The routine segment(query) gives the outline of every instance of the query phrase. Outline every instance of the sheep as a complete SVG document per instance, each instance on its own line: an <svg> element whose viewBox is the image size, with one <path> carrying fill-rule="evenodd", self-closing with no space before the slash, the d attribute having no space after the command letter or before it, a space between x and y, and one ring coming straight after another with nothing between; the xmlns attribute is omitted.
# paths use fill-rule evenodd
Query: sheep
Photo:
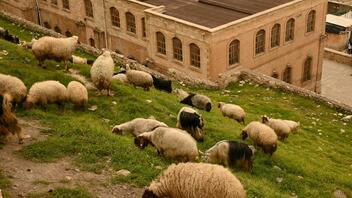
<svg viewBox="0 0 352 198"><path fill-rule="evenodd" d="M153 84L156 89L170 93L172 92L172 81L170 80L165 80L161 78L155 77L157 76L152 75L153 80Z"/></svg>
<svg viewBox="0 0 352 198"><path fill-rule="evenodd" d="M109 51L104 51L103 54L98 57L94 62L92 67L91 68L90 72L92 80L94 84L99 90L100 94L101 94L103 89L107 89L107 95L109 96L113 95L110 92L110 91L112 80L114 69L114 62Z"/></svg>
<svg viewBox="0 0 352 198"><path fill-rule="evenodd" d="M11 95L4 93L6 94L0 94L0 135L6 136L6 137L10 134L16 134L18 138L19 144L23 144L23 137L21 128L18 124L18 122L16 116L11 111L11 102L12 100Z"/></svg>
<svg viewBox="0 0 352 198"><path fill-rule="evenodd" d="M245 124L245 120L246 114L244 110L240 106L232 104L221 102L218 103L218 108L219 108L223 116L226 117L236 120L238 122L242 122L244 126Z"/></svg>
<svg viewBox="0 0 352 198"><path fill-rule="evenodd" d="M202 110L207 110L205 111L210 112L212 107L211 99L209 97L199 94L192 93L188 93L185 91L181 89L176 89L175 91L176 95L181 103L189 105L193 107L195 107Z"/></svg>
<svg viewBox="0 0 352 198"><path fill-rule="evenodd" d="M87 58L83 58L78 56L72 55L70 59L69 60L71 63L76 64L87 64L87 60L88 62Z"/></svg>
<svg viewBox="0 0 352 198"><path fill-rule="evenodd" d="M175 160L182 161L195 161L198 157L198 151L196 141L185 131L179 129L166 127L158 127L152 131L142 133L135 138L134 142L137 147L144 149L149 143L157 149L158 153Z"/></svg>
<svg viewBox="0 0 352 198"><path fill-rule="evenodd" d="M148 73L143 71L133 70L126 66L126 76L128 80L128 82L134 86L135 87L142 87L145 91L149 91L150 87L153 86L153 80L152 76Z"/></svg>
<svg viewBox="0 0 352 198"><path fill-rule="evenodd" d="M289 126L283 120L279 119L271 119L266 116L262 116L262 123L268 126L273 129L279 138L279 139L283 140L288 137L291 130Z"/></svg>
<svg viewBox="0 0 352 198"><path fill-rule="evenodd" d="M56 103L59 107L63 108L67 98L67 90L65 86L60 83L61 82L55 81L50 80L48 81L44 81L33 84L31 88L30 88L24 105L25 109L29 109L33 107L34 105L39 104L43 107L46 108L47 103Z"/></svg>
<svg viewBox="0 0 352 198"><path fill-rule="evenodd" d="M178 198L213 198L217 197L226 198L246 198L246 193L240 181L228 170L221 166L212 164L202 163L180 163L176 165L174 164L170 165L156 180L152 181L149 187L148 186L141 198L159 198L163 197Z"/></svg>
<svg viewBox="0 0 352 198"><path fill-rule="evenodd" d="M32 47L32 51L39 63L39 66L43 66L42 65L46 59L53 59L57 61L64 61L66 71L68 68L67 62L71 57L73 53L76 49L78 42L78 38L77 36L73 36L68 38L57 38L48 36L44 36L33 43Z"/></svg>
<svg viewBox="0 0 352 198"><path fill-rule="evenodd" d="M293 133L298 131L300 124L300 122L296 122L291 120L283 120L288 126L289 127L291 132Z"/></svg>
<svg viewBox="0 0 352 198"><path fill-rule="evenodd" d="M191 134L191 136L195 138L198 141L204 142L204 131L203 133L204 122L202 116L198 112L193 109L189 107L184 107L180 109L180 110L177 117L177 122L176 127L184 130Z"/></svg>
<svg viewBox="0 0 352 198"><path fill-rule="evenodd" d="M144 132L147 132L152 131L158 127L167 127L167 125L165 123L158 121L151 117L146 119L144 118L136 118L130 121L117 125L113 127L112 132L116 134L121 134L130 133L134 135L136 137Z"/></svg>
<svg viewBox="0 0 352 198"><path fill-rule="evenodd" d="M5 29L0 27L0 39L4 39L4 40L17 44L21 43L20 42L20 41L18 37L10 34L8 31L8 30Z"/></svg>
<svg viewBox="0 0 352 198"><path fill-rule="evenodd" d="M27 94L27 88L25 85L19 78L9 75L1 74L0 72L0 94L8 93L11 97L13 101L10 101L16 104L19 104L23 102Z"/></svg>
<svg viewBox="0 0 352 198"><path fill-rule="evenodd" d="M32 49L33 43L37 41L38 40L34 38L29 42L24 41L22 44L22 47L25 49Z"/></svg>
<svg viewBox="0 0 352 198"><path fill-rule="evenodd" d="M214 145L214 146L207 150L204 155L207 162L221 164L228 167L229 166L237 164L245 171L250 171L252 168L252 157L253 153L251 149L247 144L242 143L235 141L223 140L218 142Z"/></svg>
<svg viewBox="0 0 352 198"><path fill-rule="evenodd" d="M71 81L67 86L67 100L74 104L75 108L82 108L87 103L88 99L88 93L86 87L79 82L75 81Z"/></svg>
<svg viewBox="0 0 352 198"><path fill-rule="evenodd" d="M121 70L120 72L116 73L114 73L113 79L117 80L123 83L128 83L128 80L126 74L126 70Z"/></svg>
<svg viewBox="0 0 352 198"><path fill-rule="evenodd" d="M244 140L249 136L253 142L254 146L258 146L262 148L265 154L266 153L270 155L270 156L276 151L277 147L277 136L273 129L266 125L256 121L254 121L250 123L242 130L241 137L242 135L242 140Z"/></svg>

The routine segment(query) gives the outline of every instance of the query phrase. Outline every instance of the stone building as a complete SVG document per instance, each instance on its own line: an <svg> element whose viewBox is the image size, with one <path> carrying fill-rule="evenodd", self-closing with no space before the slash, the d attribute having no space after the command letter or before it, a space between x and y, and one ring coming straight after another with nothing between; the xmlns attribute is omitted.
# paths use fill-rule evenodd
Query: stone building
<svg viewBox="0 0 352 198"><path fill-rule="evenodd" d="M0 9L17 15L69 36L73 34L79 36L81 41L99 48L109 48L137 60L142 63L146 60L153 60L151 67L166 71L170 67L198 78L216 80L221 76L226 76L240 69L247 68L320 93L320 85L325 33L325 19L327 8L327 0L241 0L237 1L227 0L82 0L0 0Z"/></svg>

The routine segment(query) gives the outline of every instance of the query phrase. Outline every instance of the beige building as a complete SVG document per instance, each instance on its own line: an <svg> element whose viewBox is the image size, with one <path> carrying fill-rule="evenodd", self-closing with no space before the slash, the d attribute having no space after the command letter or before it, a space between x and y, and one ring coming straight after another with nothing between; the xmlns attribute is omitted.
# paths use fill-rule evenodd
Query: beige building
<svg viewBox="0 0 352 198"><path fill-rule="evenodd" d="M327 8L327 0L240 0L236 1L230 0L0 0L0 9L12 13L43 25L68 36L72 34L79 36L81 41L99 48L107 47L143 63L147 59L153 62L152 67L162 71L173 68L202 79L218 80L219 75L228 74L244 67L272 76L301 87L320 92L320 85L325 33L325 19Z"/></svg>

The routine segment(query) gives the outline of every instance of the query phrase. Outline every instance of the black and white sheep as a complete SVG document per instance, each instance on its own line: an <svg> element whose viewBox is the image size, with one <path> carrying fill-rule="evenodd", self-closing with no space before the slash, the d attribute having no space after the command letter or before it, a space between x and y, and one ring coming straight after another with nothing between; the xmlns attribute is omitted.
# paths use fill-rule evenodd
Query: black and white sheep
<svg viewBox="0 0 352 198"><path fill-rule="evenodd" d="M19 104L23 102L27 94L27 88L23 82L18 78L10 75L0 74L0 94L4 94L6 93L10 94L12 99L15 104Z"/></svg>
<svg viewBox="0 0 352 198"><path fill-rule="evenodd" d="M18 37L10 34L8 30L5 29L0 27L0 39L4 39L4 40L17 44L21 43L20 42L20 41Z"/></svg>
<svg viewBox="0 0 352 198"><path fill-rule="evenodd" d="M189 107L182 107L178 113L176 127L184 130L191 134L191 136L195 138L198 141L204 142L204 131L203 133L204 122L202 116L195 110Z"/></svg>
<svg viewBox="0 0 352 198"><path fill-rule="evenodd" d="M208 97L204 95L192 93L189 93L181 89L176 89L175 91L176 95L180 102L181 103L189 105L196 108L210 112L212 107L211 99Z"/></svg>
<svg viewBox="0 0 352 198"><path fill-rule="evenodd" d="M152 131L158 127L166 127L168 126L164 123L157 120L153 118L146 118L148 119L142 118L136 118L132 120L115 126L113 127L112 132L116 134L121 134L130 133L134 135L136 137L142 133Z"/></svg>
<svg viewBox="0 0 352 198"><path fill-rule="evenodd" d="M222 198L246 198L246 193L240 181L227 169L221 166L212 164L202 163L180 163L176 165L172 163L156 180L152 181L149 187L145 191L141 198L160 198L164 197L177 198L213 198L217 197Z"/></svg>
<svg viewBox="0 0 352 198"><path fill-rule="evenodd" d="M210 163L212 163L221 164L225 166L238 165L245 171L250 171L252 168L252 158L253 152L247 144L241 143L236 141L224 140L218 142L204 153L205 160Z"/></svg>
<svg viewBox="0 0 352 198"><path fill-rule="evenodd" d="M254 145L254 146L258 146L262 148L264 152L270 155L271 155L276 151L277 147L277 136L273 129L266 125L262 123L255 121L249 123L242 131L241 135L243 140L245 140L248 136L252 141Z"/></svg>
<svg viewBox="0 0 352 198"><path fill-rule="evenodd" d="M112 80L114 69L114 62L109 51L104 51L103 54L98 57L93 64L90 71L92 81L101 93L103 89L107 90L107 95L111 95L110 91Z"/></svg>
<svg viewBox="0 0 352 198"><path fill-rule="evenodd" d="M58 61L64 61L66 71L68 68L67 62L71 58L73 53L76 49L78 42L78 38L77 36L73 36L68 38L57 38L48 36L44 36L36 41L32 44L32 51L39 63L39 66L43 66L42 65L46 59L52 59Z"/></svg>
<svg viewBox="0 0 352 198"><path fill-rule="evenodd" d="M172 82L171 80L167 80L160 78L156 77L158 76L152 75L153 80L153 84L156 89L170 93L172 92Z"/></svg>
<svg viewBox="0 0 352 198"><path fill-rule="evenodd" d="M289 126L288 126L286 122L280 119L273 119L266 116L262 116L262 123L268 126L273 129L279 138L279 139L283 140L289 136L291 130Z"/></svg>
<svg viewBox="0 0 352 198"><path fill-rule="evenodd" d="M246 114L244 110L240 106L232 104L221 102L218 103L218 108L219 108L223 116L226 117L236 120L238 122L242 122L245 126L245 120Z"/></svg>
<svg viewBox="0 0 352 198"><path fill-rule="evenodd" d="M195 161L198 157L198 150L196 142L191 135L190 135L185 131L175 128L163 127L159 127L150 132L145 132L137 136L134 141L135 145L142 149L146 147L149 143L157 149L158 153L175 160L187 162L188 161Z"/></svg>

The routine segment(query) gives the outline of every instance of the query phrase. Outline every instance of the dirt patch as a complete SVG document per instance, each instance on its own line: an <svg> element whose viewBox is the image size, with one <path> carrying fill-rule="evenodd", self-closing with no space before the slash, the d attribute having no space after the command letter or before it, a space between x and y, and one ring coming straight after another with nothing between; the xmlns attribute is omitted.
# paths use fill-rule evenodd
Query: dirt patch
<svg viewBox="0 0 352 198"><path fill-rule="evenodd" d="M26 145L32 144L33 142L43 140L47 138L45 134L39 132L44 129L37 121L30 121L20 120L25 135L29 135L31 137L26 139L24 145L19 145L15 136L10 138L10 139L0 151L0 168L11 181L12 185L9 192L12 197L26 197L27 194L32 193L43 193L58 187L73 188L78 187L82 187L88 190L89 192L98 197L111 198L115 197L128 198L141 197L143 190L142 188L138 188L128 185L113 185L110 183L111 179L111 174L107 173L99 174L81 171L72 165L70 158L65 158L53 163L39 163L23 159L14 153Z"/></svg>

